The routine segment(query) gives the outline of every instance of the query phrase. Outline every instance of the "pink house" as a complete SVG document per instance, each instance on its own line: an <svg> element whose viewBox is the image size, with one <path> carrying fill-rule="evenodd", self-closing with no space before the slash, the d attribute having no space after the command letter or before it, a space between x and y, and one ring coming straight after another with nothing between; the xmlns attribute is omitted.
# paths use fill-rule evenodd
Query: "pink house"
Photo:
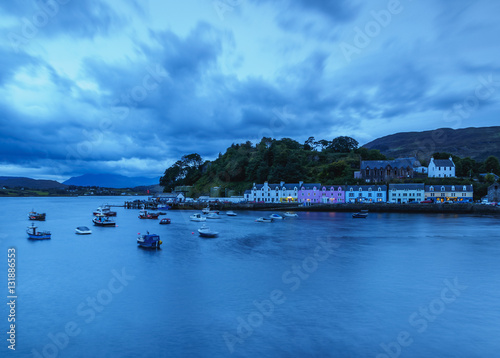
<svg viewBox="0 0 500 358"><path fill-rule="evenodd" d="M342 186L323 186L319 183L308 184L304 183L300 188L298 192L298 201L302 203L328 203L332 204L337 203L345 203L345 192Z"/></svg>
<svg viewBox="0 0 500 358"><path fill-rule="evenodd" d="M323 186L321 189L321 194L320 192L321 198L321 203L328 203L332 204L339 203L344 203L345 201L345 192L342 186Z"/></svg>

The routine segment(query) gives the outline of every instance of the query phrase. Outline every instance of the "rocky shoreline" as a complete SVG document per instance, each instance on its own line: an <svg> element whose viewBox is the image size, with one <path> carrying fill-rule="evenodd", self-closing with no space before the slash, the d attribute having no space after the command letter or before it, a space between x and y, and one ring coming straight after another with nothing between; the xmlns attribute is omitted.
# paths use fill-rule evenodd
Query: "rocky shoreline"
<svg viewBox="0 0 500 358"><path fill-rule="evenodd" d="M277 211L298 211L321 212L357 212L361 210L367 210L370 212L403 213L436 213L459 214L498 215L500 215L500 207L496 207L489 205L483 205L474 203L452 204L401 204L381 203L365 204L359 203L353 204L349 203L341 204L317 204L308 206L304 206L299 204L284 204L244 203L240 204L220 203L210 204L210 208L224 211L229 210ZM206 204L196 203L175 204L171 209L174 210L200 210L206 207Z"/></svg>

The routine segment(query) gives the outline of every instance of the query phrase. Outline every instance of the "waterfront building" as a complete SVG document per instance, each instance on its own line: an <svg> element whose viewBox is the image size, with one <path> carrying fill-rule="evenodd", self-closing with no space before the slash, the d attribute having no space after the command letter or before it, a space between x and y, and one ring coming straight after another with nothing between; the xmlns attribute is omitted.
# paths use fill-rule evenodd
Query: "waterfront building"
<svg viewBox="0 0 500 358"><path fill-rule="evenodd" d="M345 201L345 192L343 187L341 186L335 186L331 185L333 186L322 186L320 196L321 194L320 202L325 204L329 204L344 203Z"/></svg>
<svg viewBox="0 0 500 358"><path fill-rule="evenodd" d="M387 201L387 185L346 185L345 188L345 203L379 203Z"/></svg>
<svg viewBox="0 0 500 358"><path fill-rule="evenodd" d="M303 183L300 188L298 194L298 201L301 203L321 203L322 201L321 188L322 188L320 183L308 183L310 184Z"/></svg>
<svg viewBox="0 0 500 358"><path fill-rule="evenodd" d="M388 201L390 203L406 203L419 202L424 200L425 196L425 187L423 183L418 184L389 184Z"/></svg>
<svg viewBox="0 0 500 358"><path fill-rule="evenodd" d="M401 158L393 160L383 160L361 161L360 167L361 177L363 179L368 183L385 182L393 179L414 178L414 173L421 165L417 158L412 157L410 158Z"/></svg>
<svg viewBox="0 0 500 358"><path fill-rule="evenodd" d="M429 164L428 169L428 177L442 178L451 177L455 177L455 165L451 157L448 159L435 159L432 157Z"/></svg>
<svg viewBox="0 0 500 358"><path fill-rule="evenodd" d="M302 182L291 184L286 184L285 182L281 182L278 184L269 184L268 182L264 182L264 184L256 184L254 183L252 188L248 194L246 191L244 197L249 201L270 203L285 202L297 202L298 198L298 192Z"/></svg>
<svg viewBox="0 0 500 358"><path fill-rule="evenodd" d="M500 202L500 184L497 182L488 187L488 193L487 197L489 202Z"/></svg>
<svg viewBox="0 0 500 358"><path fill-rule="evenodd" d="M473 185L425 185L425 199L428 200L429 199L435 202L473 202Z"/></svg>

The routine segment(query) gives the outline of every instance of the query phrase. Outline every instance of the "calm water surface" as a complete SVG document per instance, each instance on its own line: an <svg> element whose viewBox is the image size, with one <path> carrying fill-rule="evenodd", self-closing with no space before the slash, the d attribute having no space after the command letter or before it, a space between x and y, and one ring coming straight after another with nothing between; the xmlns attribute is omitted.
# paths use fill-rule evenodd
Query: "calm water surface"
<svg viewBox="0 0 500 358"><path fill-rule="evenodd" d="M124 197L99 198L79 197L75 198L1 198L0 238L3 262L0 266L4 283L0 319L3 335L0 357L35 357L37 353L47 357L426 357L497 357L500 350L500 225L498 217L463 215L370 214L367 219L352 219L348 213L299 213L300 218L267 224L253 222L256 217L271 213L239 212L237 217L224 217L207 223L220 234L219 239L201 240L195 232L200 225L187 219L192 212L169 211L172 225L160 226L156 220L138 220L138 211L117 208L117 228L100 228L91 226L92 211L102 203L123 204ZM16 353L7 350L7 250L15 246L17 258ZM38 223L39 228L52 231L52 240L28 241L25 229L30 224L26 214L32 209L47 213L47 221ZM160 234L163 243L161 251L149 251L136 247L137 232ZM74 235L75 226L88 225L94 232L88 236ZM71 336L61 333L67 329Z"/></svg>

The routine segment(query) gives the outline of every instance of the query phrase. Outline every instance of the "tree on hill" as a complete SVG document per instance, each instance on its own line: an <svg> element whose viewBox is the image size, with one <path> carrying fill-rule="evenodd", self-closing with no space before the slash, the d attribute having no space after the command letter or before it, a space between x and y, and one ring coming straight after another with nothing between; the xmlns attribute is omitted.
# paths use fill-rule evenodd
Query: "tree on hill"
<svg viewBox="0 0 500 358"><path fill-rule="evenodd" d="M484 172L493 173L497 175L500 175L500 163L497 157L493 156L489 156L485 161L483 165Z"/></svg>
<svg viewBox="0 0 500 358"><path fill-rule="evenodd" d="M334 152L341 153L348 153L353 150L357 149L359 144L356 140L350 137L344 136L339 136L341 137L334 138L328 148L333 150Z"/></svg>

